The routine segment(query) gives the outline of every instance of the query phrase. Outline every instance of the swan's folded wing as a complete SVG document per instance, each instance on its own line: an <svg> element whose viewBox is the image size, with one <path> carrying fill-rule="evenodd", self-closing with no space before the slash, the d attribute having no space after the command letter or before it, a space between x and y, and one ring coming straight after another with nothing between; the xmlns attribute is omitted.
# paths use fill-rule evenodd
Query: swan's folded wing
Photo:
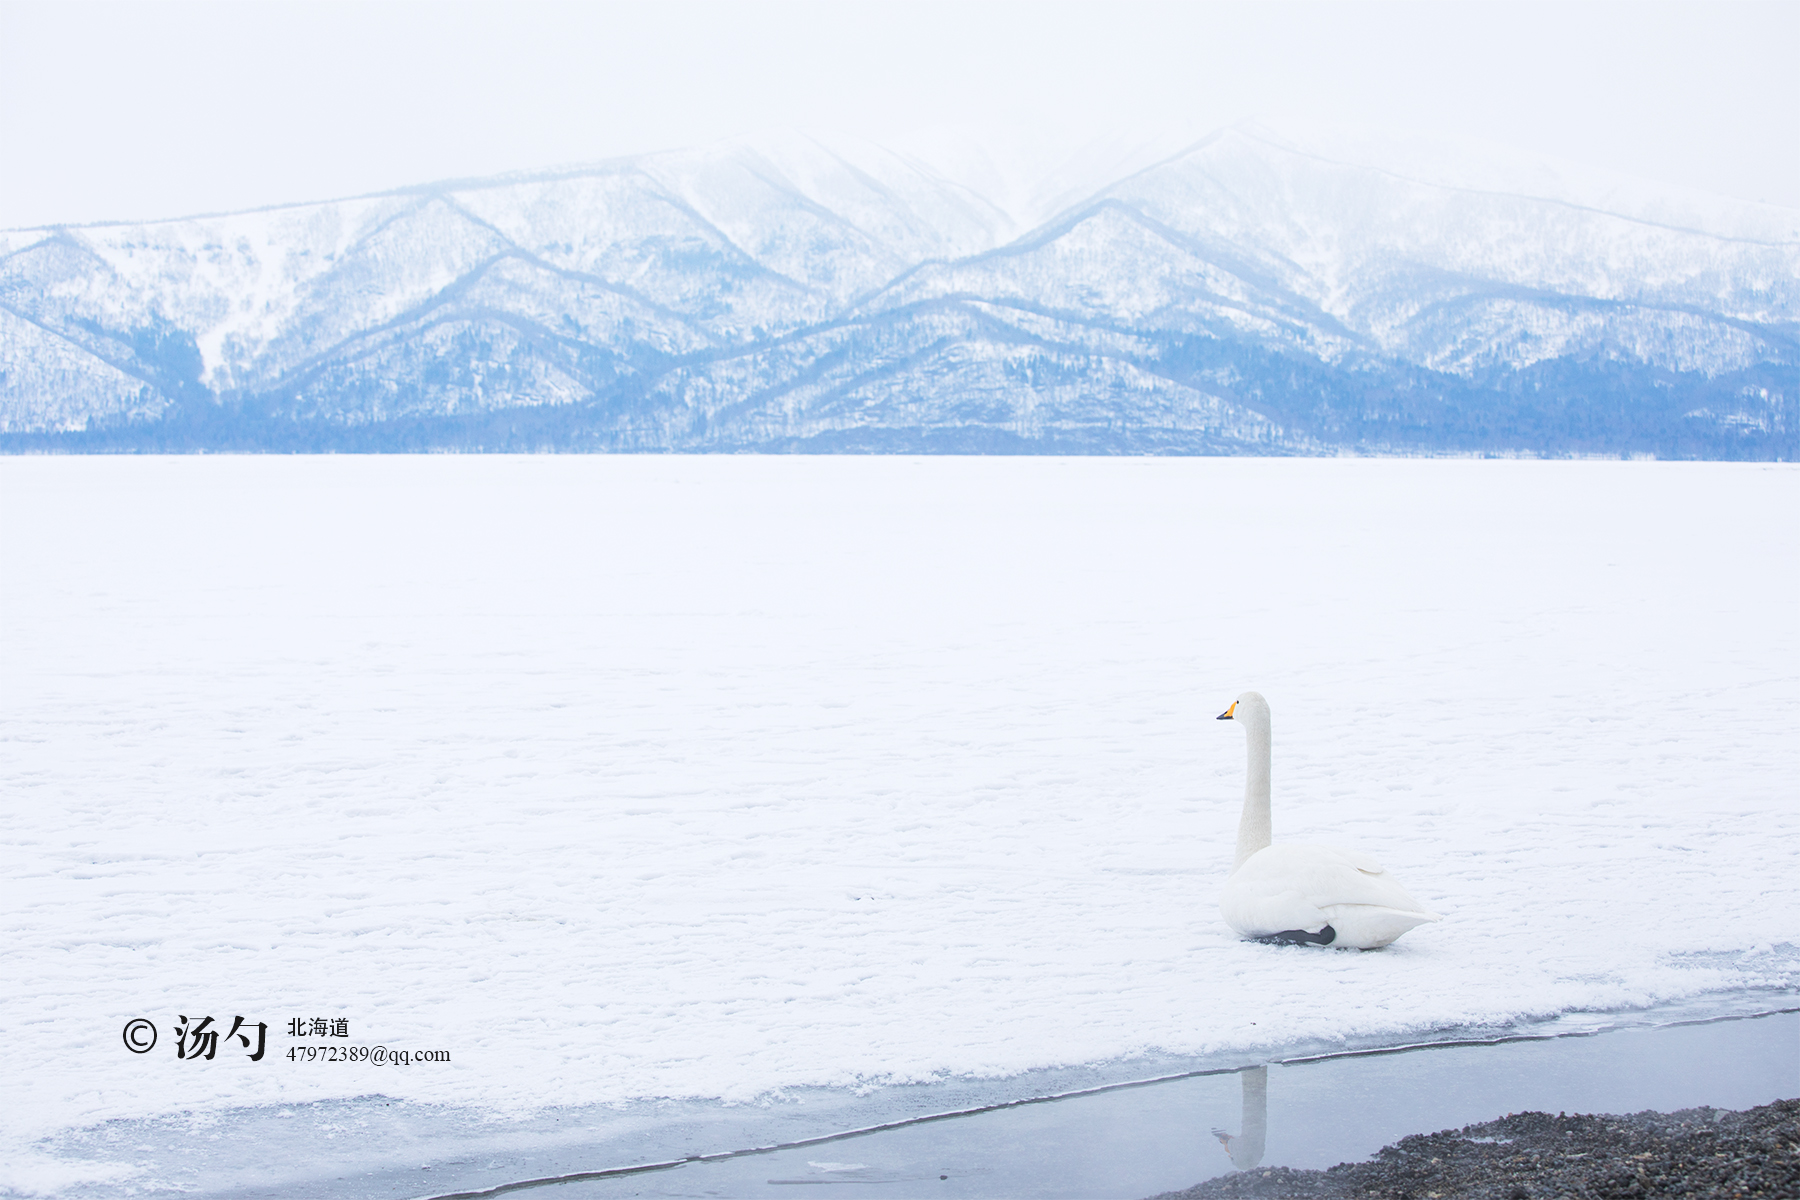
<svg viewBox="0 0 1800 1200"><path fill-rule="evenodd" d="M1229 927L1244 937L1258 937L1298 930L1317 933L1327 922L1327 916L1298 889L1262 888L1256 880L1243 880L1233 875L1220 899L1220 912Z"/></svg>
<svg viewBox="0 0 1800 1200"><path fill-rule="evenodd" d="M1255 857L1271 856L1266 865L1272 873L1278 872L1285 885L1301 892L1312 904L1321 909L1334 905L1372 905L1410 912L1427 913L1423 906L1367 855L1330 846L1300 844L1270 847Z"/></svg>
<svg viewBox="0 0 1800 1200"><path fill-rule="evenodd" d="M1384 868L1369 855L1353 850L1336 847L1316 846L1315 849L1333 854L1349 865L1361 872L1373 875L1381 875L1386 873Z"/></svg>

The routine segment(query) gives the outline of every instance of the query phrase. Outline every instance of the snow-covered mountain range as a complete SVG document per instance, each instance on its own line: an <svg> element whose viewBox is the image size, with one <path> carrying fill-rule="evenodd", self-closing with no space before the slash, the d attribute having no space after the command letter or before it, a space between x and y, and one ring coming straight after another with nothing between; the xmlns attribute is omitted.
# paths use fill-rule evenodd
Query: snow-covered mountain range
<svg viewBox="0 0 1800 1200"><path fill-rule="evenodd" d="M1302 139L1236 126L1066 201L1078 170L990 198L942 164L854 140L780 133L588 166L211 217L0 232L0 444L9 449L280 449L911 450L1014 452L1501 452L1793 458L1800 379L1800 213L1572 171L1376 141ZM1042 222L1022 195L1063 205Z"/></svg>

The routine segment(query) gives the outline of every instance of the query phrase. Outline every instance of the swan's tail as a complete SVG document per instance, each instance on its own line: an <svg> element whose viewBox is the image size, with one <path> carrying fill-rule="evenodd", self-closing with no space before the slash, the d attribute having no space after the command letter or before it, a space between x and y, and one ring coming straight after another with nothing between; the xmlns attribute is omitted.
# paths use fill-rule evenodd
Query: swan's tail
<svg viewBox="0 0 1800 1200"><path fill-rule="evenodd" d="M1408 931L1420 925L1436 922L1442 919L1440 915L1426 910L1404 910L1375 905L1345 904L1325 907L1338 934L1336 945L1370 949L1387 945Z"/></svg>

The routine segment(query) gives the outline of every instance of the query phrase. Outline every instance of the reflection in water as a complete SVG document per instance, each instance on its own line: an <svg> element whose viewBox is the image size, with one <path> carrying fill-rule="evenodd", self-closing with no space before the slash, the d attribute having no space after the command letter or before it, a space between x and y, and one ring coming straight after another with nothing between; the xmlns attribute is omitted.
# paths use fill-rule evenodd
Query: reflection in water
<svg viewBox="0 0 1800 1200"><path fill-rule="evenodd" d="M1260 1162L1264 1152L1267 1111L1267 1067L1259 1066L1239 1072L1242 1088L1241 1133L1235 1137L1218 1128L1211 1130L1226 1150L1234 1166L1240 1170L1247 1170Z"/></svg>

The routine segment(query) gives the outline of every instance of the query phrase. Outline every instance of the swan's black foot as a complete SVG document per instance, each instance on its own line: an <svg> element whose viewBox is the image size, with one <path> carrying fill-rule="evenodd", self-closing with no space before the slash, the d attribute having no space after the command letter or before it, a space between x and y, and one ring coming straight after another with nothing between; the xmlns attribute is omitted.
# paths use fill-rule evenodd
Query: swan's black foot
<svg viewBox="0 0 1800 1200"><path fill-rule="evenodd" d="M1336 930L1328 923L1317 933L1311 933L1301 930L1291 930L1252 939L1261 943L1276 945L1331 945L1336 937Z"/></svg>

